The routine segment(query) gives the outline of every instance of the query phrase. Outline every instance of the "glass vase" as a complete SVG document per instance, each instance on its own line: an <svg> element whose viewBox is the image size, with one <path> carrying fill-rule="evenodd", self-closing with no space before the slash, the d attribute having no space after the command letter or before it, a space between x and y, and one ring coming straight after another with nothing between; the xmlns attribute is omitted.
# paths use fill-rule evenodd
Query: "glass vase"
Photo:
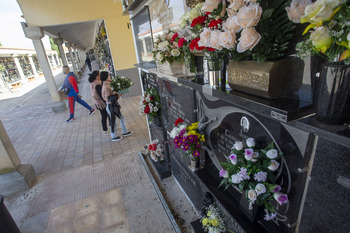
<svg viewBox="0 0 350 233"><path fill-rule="evenodd" d="M206 58L207 62L207 70L208 74L207 74L210 87L215 88L217 88L221 86L223 71L223 59L219 58Z"/></svg>

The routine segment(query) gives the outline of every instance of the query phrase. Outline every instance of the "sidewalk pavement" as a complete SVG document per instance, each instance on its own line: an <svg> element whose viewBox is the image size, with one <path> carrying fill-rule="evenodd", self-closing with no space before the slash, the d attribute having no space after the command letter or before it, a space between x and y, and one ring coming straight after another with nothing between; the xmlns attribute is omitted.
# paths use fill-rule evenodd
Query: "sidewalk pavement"
<svg viewBox="0 0 350 233"><path fill-rule="evenodd" d="M144 168L136 152L149 142L146 119L138 115L138 104L140 97L122 98L120 102L128 130L134 131L134 135L126 138L119 142L112 142L109 136L102 136L102 128L98 111L92 116L88 115L88 111L76 102L75 122L65 123L69 115L68 108L65 112L55 113L51 112L49 94L43 91L31 92L31 97L19 107L0 112L0 117L19 156L22 164L33 164L37 177L33 187L25 192L15 196L5 199L5 204L23 233L60 232L78 233L97 232L174 232L173 228ZM86 69L79 85L83 99L91 104L89 85L87 78L88 73Z"/></svg>

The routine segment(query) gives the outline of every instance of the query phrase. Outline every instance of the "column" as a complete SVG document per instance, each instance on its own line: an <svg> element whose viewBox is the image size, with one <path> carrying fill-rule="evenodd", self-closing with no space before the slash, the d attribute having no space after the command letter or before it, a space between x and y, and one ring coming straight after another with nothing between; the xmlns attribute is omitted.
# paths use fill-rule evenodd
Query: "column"
<svg viewBox="0 0 350 233"><path fill-rule="evenodd" d="M21 66L19 61L18 56L16 53L14 56L13 54L14 61L17 69L19 73L20 77L22 81L25 81L25 76L23 72L23 70Z"/></svg>
<svg viewBox="0 0 350 233"><path fill-rule="evenodd" d="M34 180L35 172L32 165L26 164L27 165L22 165L20 160L6 131L1 121L0 122L0 191L1 195L8 196L13 194L24 189L28 188Z"/></svg>
<svg viewBox="0 0 350 233"><path fill-rule="evenodd" d="M68 63L65 55L65 52L62 45L64 41L63 40L62 38L54 38L54 43L58 46L61 57L61 59L63 63L63 65L67 65L68 67Z"/></svg>
<svg viewBox="0 0 350 233"><path fill-rule="evenodd" d="M34 76L37 77L39 76L36 69L32 56L32 54L28 54L28 57L30 62L31 68L32 66Z"/></svg>
<svg viewBox="0 0 350 233"><path fill-rule="evenodd" d="M57 69L59 65L57 60L56 53L55 51L52 55L52 57L54 65L56 68Z"/></svg>
<svg viewBox="0 0 350 233"><path fill-rule="evenodd" d="M81 67L81 65L79 55L78 50L76 45L73 46L74 50L74 54L76 59L78 69L82 68Z"/></svg>
<svg viewBox="0 0 350 233"><path fill-rule="evenodd" d="M55 104L52 107L53 111L56 112L60 111L64 111L66 107L64 102L61 102L60 94L59 93L57 87L47 56L45 52L45 49L41 40L44 36L43 30L39 27L35 26L31 27L28 27L26 23L22 22L22 26L24 33L27 38L32 39L33 44L37 54L38 60L42 68L43 72L52 100Z"/></svg>
<svg viewBox="0 0 350 233"><path fill-rule="evenodd" d="M69 55L71 60L75 76L76 75L78 75L78 71L76 66L75 59L72 52L72 45L71 43L67 43L66 41L66 46L67 46L69 51Z"/></svg>
<svg viewBox="0 0 350 233"><path fill-rule="evenodd" d="M48 54L48 58L50 65L52 69L52 70L57 68L56 64L53 57L53 53L49 53L51 54ZM52 64L52 66L50 62L49 56L51 56Z"/></svg>

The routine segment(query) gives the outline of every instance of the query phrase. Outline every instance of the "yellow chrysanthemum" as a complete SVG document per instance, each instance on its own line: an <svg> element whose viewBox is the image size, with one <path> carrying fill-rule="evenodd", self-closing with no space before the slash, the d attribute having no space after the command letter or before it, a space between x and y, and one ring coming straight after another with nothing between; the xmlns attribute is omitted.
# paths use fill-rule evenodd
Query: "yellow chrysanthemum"
<svg viewBox="0 0 350 233"><path fill-rule="evenodd" d="M200 137L200 141L204 141L205 143L205 139L204 135L201 135Z"/></svg>
<svg viewBox="0 0 350 233"><path fill-rule="evenodd" d="M206 218L205 217L202 221L202 225L204 226L208 225L208 219Z"/></svg>
<svg viewBox="0 0 350 233"><path fill-rule="evenodd" d="M188 135L196 135L198 133L194 130L192 130L188 132Z"/></svg>
<svg viewBox="0 0 350 233"><path fill-rule="evenodd" d="M219 220L216 218L212 219L211 222L212 226L218 226L219 224Z"/></svg>
<svg viewBox="0 0 350 233"><path fill-rule="evenodd" d="M208 211L207 216L210 217L211 213L211 211Z"/></svg>

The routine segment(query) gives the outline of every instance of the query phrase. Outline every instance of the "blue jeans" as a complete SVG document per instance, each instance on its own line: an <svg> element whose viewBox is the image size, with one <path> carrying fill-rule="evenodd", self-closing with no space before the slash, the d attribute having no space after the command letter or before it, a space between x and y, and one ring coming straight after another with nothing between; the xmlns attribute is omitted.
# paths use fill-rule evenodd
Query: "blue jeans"
<svg viewBox="0 0 350 233"><path fill-rule="evenodd" d="M116 138L117 136L117 127L118 125L116 120L116 116L111 114L109 103L107 103L106 109L110 117L111 129L111 138ZM124 134L128 132L128 131L125 124L125 119L121 113L120 122L120 123L122 130L122 134Z"/></svg>

